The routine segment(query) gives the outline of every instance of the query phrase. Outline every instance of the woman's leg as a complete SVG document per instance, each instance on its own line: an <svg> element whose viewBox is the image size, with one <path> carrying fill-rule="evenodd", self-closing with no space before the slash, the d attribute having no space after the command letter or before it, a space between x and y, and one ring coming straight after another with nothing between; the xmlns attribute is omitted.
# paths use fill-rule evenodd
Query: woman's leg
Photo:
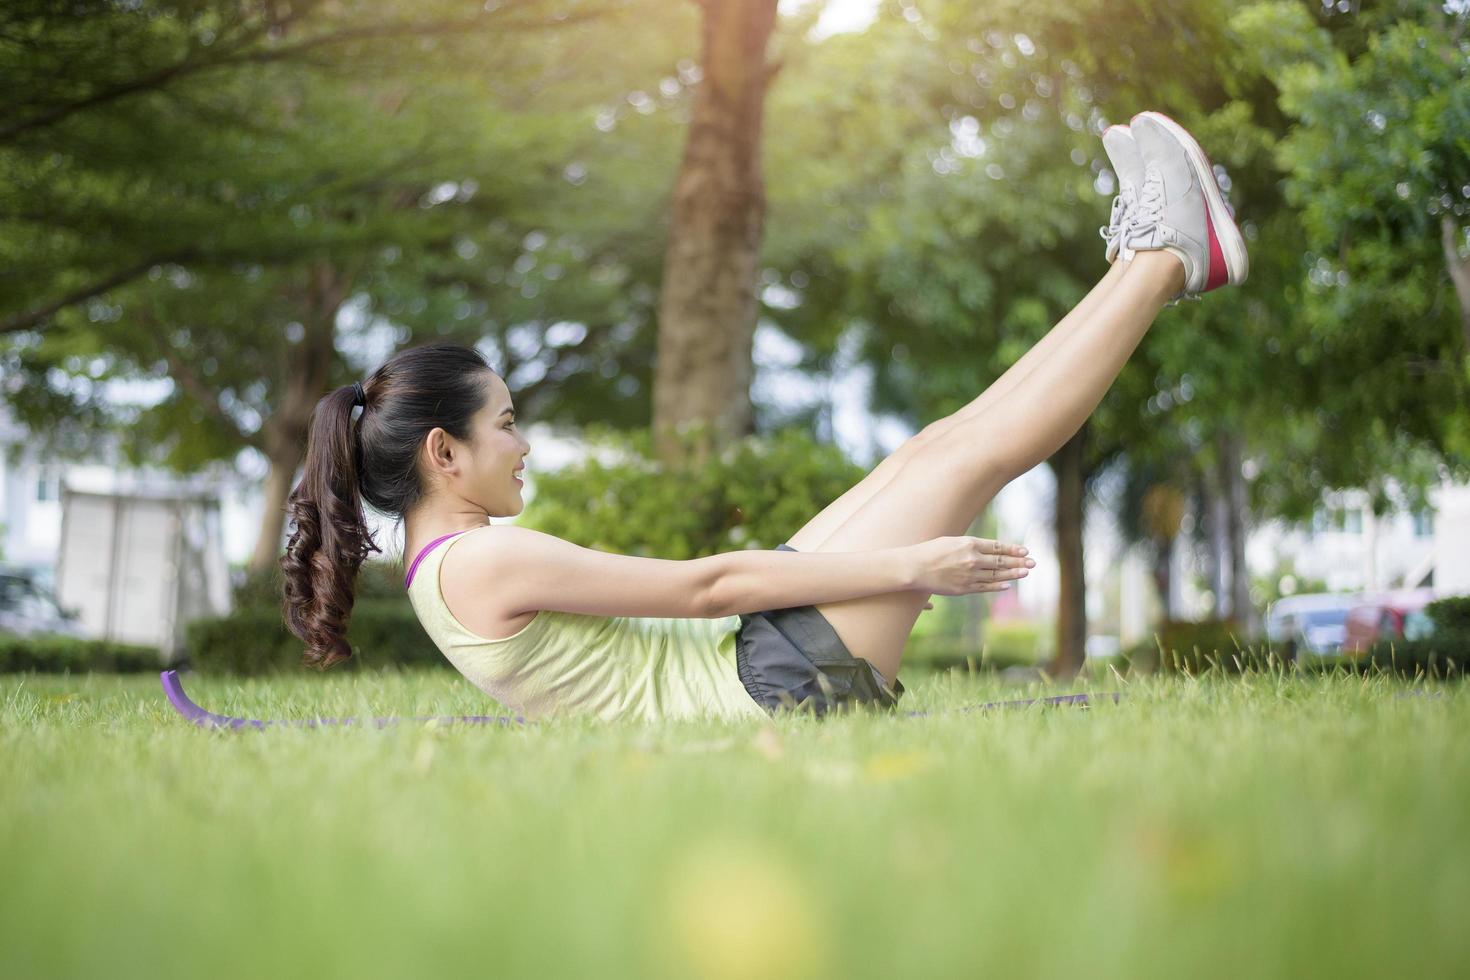
<svg viewBox="0 0 1470 980"><path fill-rule="evenodd" d="M980 511L1005 484L1052 454L1072 436L1096 407L1164 305L1181 289L1185 273L1181 261L1164 251L1141 252L1070 338L1036 363L1027 376L1001 398L976 413L965 416L916 450L895 475L813 551L858 552L911 544L939 536L964 534ZM853 654L871 661L891 682L896 677L905 643L928 593L896 592L817 606Z"/></svg>
<svg viewBox="0 0 1470 980"><path fill-rule="evenodd" d="M924 445L963 419L973 417L997 401L1024 380L1034 368L1065 342L1093 313L1106 295L1121 278L1127 263L1115 260L1109 270L1085 297L1042 338L983 392L969 403L950 415L932 422L919 433L907 440L873 468L865 477L808 521L787 543L798 551L815 551L867 501L889 483L906 462Z"/></svg>

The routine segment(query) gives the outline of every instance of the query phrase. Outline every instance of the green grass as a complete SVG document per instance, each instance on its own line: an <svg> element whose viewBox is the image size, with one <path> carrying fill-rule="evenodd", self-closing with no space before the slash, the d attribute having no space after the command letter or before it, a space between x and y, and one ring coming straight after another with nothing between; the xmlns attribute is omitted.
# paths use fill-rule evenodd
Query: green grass
<svg viewBox="0 0 1470 980"><path fill-rule="evenodd" d="M1468 690L1343 676L1153 679L1129 684L1122 704L965 714L647 727L568 722L533 728L425 727L205 731L173 715L154 677L0 675L0 976L351 976L1002 977L1327 977L1452 975L1470 961L1470 751ZM188 677L190 694L214 711L262 716L486 713L487 703L458 674L429 672L249 681ZM906 710L1025 695L987 679L913 675Z"/></svg>

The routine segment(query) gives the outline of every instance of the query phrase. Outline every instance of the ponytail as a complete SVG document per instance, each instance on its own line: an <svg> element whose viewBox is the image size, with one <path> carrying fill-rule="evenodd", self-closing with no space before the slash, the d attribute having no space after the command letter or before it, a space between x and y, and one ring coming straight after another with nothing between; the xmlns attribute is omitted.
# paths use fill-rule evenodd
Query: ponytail
<svg viewBox="0 0 1470 980"><path fill-rule="evenodd" d="M345 635L353 604L359 567L371 552L382 552L369 532L363 512L359 476L361 465L359 426L351 418L354 405L362 403L366 412L366 393L360 384L344 386L321 398L314 410L310 423L303 479L287 499L287 523L295 526L279 564L283 572L283 618L288 629L305 643L303 664L324 669L353 656Z"/></svg>

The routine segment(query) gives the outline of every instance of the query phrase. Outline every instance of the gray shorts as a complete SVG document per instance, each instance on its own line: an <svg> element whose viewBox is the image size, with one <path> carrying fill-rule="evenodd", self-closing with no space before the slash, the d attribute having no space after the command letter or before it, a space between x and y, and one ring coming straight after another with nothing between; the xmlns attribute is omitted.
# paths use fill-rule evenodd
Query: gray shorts
<svg viewBox="0 0 1470 980"><path fill-rule="evenodd" d="M736 658L739 677L754 701L772 715L781 710L808 710L818 716L859 705L894 709L905 688L898 680L890 687L878 669L865 659L852 656L836 632L813 604L739 615L741 625L736 635ZM776 550L796 551L783 543Z"/></svg>

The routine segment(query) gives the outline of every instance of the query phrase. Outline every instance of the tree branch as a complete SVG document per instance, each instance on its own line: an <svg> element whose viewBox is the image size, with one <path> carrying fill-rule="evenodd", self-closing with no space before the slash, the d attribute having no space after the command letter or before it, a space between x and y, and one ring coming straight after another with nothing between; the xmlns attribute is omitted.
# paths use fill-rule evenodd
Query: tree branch
<svg viewBox="0 0 1470 980"><path fill-rule="evenodd" d="M14 314L0 321L0 335L28 329L64 307L92 298L141 275L157 264L168 262L183 262L193 257L191 252L153 257L125 268L62 297L55 301L35 309Z"/></svg>
<svg viewBox="0 0 1470 980"><path fill-rule="evenodd" d="M205 383L192 366L178 351L168 339L155 318L149 312L139 311L137 316L149 325L148 333L156 339L158 348L169 365L170 375L184 391L246 445L260 449L262 444L258 433L247 433L241 429L238 421L223 409L220 403L218 390Z"/></svg>
<svg viewBox="0 0 1470 980"><path fill-rule="evenodd" d="M29 131L54 124L78 112L118 100L132 94L160 89L179 79L208 69L249 64L262 64L286 60L323 46L370 40L448 35L461 36L493 28L498 32L556 29L602 17L617 10L611 6L565 16L560 19L517 21L513 19L480 16L422 23L385 23L328 33L271 49L244 50L245 44L259 35L259 31L251 34L231 53L205 61L182 61L76 101L57 106L28 119L0 128L0 143L8 142Z"/></svg>

